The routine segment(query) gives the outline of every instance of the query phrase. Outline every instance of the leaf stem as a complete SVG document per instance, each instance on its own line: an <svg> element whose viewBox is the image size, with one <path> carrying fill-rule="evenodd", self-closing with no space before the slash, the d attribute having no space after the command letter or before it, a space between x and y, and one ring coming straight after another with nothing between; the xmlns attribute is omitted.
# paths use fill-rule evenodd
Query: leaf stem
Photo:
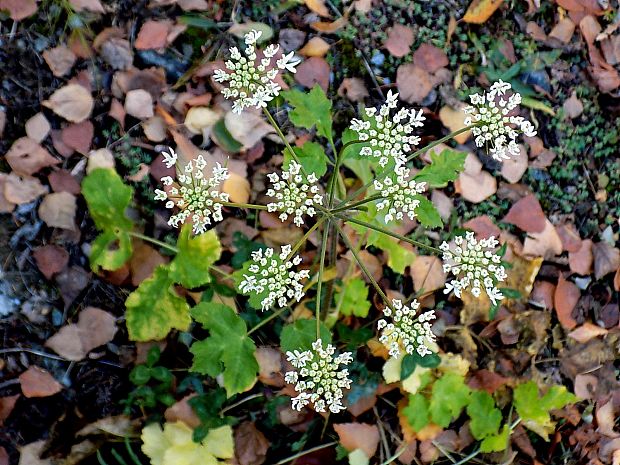
<svg viewBox="0 0 620 465"><path fill-rule="evenodd" d="M327 239L328 232L330 228L332 220L328 218L326 226L323 229L321 244L320 258L318 275L316 303L315 308L316 330L317 339L320 339L320 325L321 317L320 319L322 295L322 284L325 265L325 260L328 240Z"/></svg>
<svg viewBox="0 0 620 465"><path fill-rule="evenodd" d="M381 199L383 197L379 194L376 194L372 196L353 203L351 204L347 204L341 207L334 208L334 209L330 212L335 214L336 213L353 209L361 205L372 202L372 201Z"/></svg>
<svg viewBox="0 0 620 465"><path fill-rule="evenodd" d="M293 247L287 258L287 261L290 260L303 244L309 237L313 231L317 229L327 218L322 216L304 235Z"/></svg>
<svg viewBox="0 0 620 465"><path fill-rule="evenodd" d="M290 308L286 306L274 312L268 317L262 320L250 329L247 331L247 335L249 335L257 330L261 327L268 323L272 320L278 317L287 310Z"/></svg>
<svg viewBox="0 0 620 465"><path fill-rule="evenodd" d="M292 158L301 166L301 171L307 178L308 174L306 172L297 155L288 141L277 123L267 108L263 108L263 112L267 117L270 123L291 154Z"/></svg>
<svg viewBox="0 0 620 465"><path fill-rule="evenodd" d="M253 209L260 210L267 210L267 206L263 205L249 204L245 203L225 202L220 202L223 206L239 208Z"/></svg>
<svg viewBox="0 0 620 465"><path fill-rule="evenodd" d="M178 248L172 245L143 234L133 231L128 231L128 234L131 236L153 244L171 251L175 253L175 254L179 252Z"/></svg>

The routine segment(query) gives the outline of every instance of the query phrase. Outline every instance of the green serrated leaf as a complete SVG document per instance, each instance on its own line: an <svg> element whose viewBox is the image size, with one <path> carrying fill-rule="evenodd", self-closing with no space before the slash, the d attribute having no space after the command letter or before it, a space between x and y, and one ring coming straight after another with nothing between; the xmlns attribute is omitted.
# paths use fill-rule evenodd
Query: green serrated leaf
<svg viewBox="0 0 620 465"><path fill-rule="evenodd" d="M332 123L331 110L332 104L319 85L315 85L309 92L302 92L296 89L282 92L282 94L289 104L294 107L289 114L290 120L295 126L310 129L316 125L318 135L325 136L328 140L332 140Z"/></svg>
<svg viewBox="0 0 620 465"><path fill-rule="evenodd" d="M344 315L348 316L353 315L364 318L367 317L371 305L368 299L368 287L364 281L360 278L353 278L343 283L341 291L335 294L335 301L339 303L342 298L342 304L339 311Z"/></svg>
<svg viewBox="0 0 620 465"><path fill-rule="evenodd" d="M443 222L439 213L433 203L425 197L419 194L412 196L419 201L419 205L415 208L416 217L422 225L428 228L437 228L443 226Z"/></svg>
<svg viewBox="0 0 620 465"><path fill-rule="evenodd" d="M464 377L455 373L446 373L433 384L432 395L429 408L432 422L444 428L448 426L452 420L458 417L463 409L469 402L471 391L464 381Z"/></svg>
<svg viewBox="0 0 620 465"><path fill-rule="evenodd" d="M91 253L89 259L92 268L95 272L100 268L112 271L118 269L131 257L132 251L131 239L127 231L133 230L133 223L125 214L125 210L129 207L133 194L133 189L123 183L122 178L112 168L97 168L86 176L82 182L82 193L87 203L88 208L98 230L103 232L91 244Z"/></svg>
<svg viewBox="0 0 620 465"><path fill-rule="evenodd" d="M551 419L549 414L550 410L563 408L566 405L577 401L576 396L566 390L565 386L552 386L541 398L537 384L533 381L518 385L513 392L513 402L515 407L525 426L538 434L546 440L548 440L549 434L553 432L555 424Z"/></svg>
<svg viewBox="0 0 620 465"><path fill-rule="evenodd" d="M410 395L408 404L402 411L410 426L417 432L421 431L424 427L428 425L430 420L429 413L429 402L422 394L417 393L413 395Z"/></svg>
<svg viewBox="0 0 620 465"><path fill-rule="evenodd" d="M429 187L445 187L447 183L456 180L460 172L464 171L464 165L467 154L463 152L459 152L449 149L444 149L441 153L437 154L432 151L430 155L432 163L426 166L416 174L414 178L416 182L426 182Z"/></svg>
<svg viewBox="0 0 620 465"><path fill-rule="evenodd" d="M259 367L254 354L257 348L252 340L248 335L245 322L229 307L224 305L202 302L192 309L192 316L204 326L209 332L209 337L202 341L195 342L190 349L194 357L191 370L197 372L215 377L222 373L225 388L228 396L247 391L254 385Z"/></svg>
<svg viewBox="0 0 620 465"><path fill-rule="evenodd" d="M327 157L323 148L320 144L313 142L307 142L301 147L294 147L293 149L300 163L307 174L314 173L319 178L325 174L327 170ZM288 165L293 158L288 149L285 149L284 154L284 169L288 169Z"/></svg>
<svg viewBox="0 0 620 465"><path fill-rule="evenodd" d="M173 280L170 276L167 267L159 265L151 277L143 281L137 289L129 295L125 303L126 307L126 322L130 339L136 341L146 341L164 339L173 328L182 331L186 331L191 323L189 307L185 300L177 295L173 288Z"/></svg>
<svg viewBox="0 0 620 465"><path fill-rule="evenodd" d="M504 450L508 447L508 441L510 433L510 429L508 425L505 425L499 433L487 437L481 442L480 447L480 451L484 453L496 452L500 452Z"/></svg>
<svg viewBox="0 0 620 465"><path fill-rule="evenodd" d="M211 277L209 271L209 267L215 263L220 257L222 249L215 230L210 230L200 235L192 236L192 225L186 224L182 228L177 241L177 246L179 251L169 266L169 271L171 279L176 283L180 284L184 287L189 289L201 286L211 281Z"/></svg>
<svg viewBox="0 0 620 465"><path fill-rule="evenodd" d="M293 323L283 327L280 337L280 345L283 352L298 350L311 350L311 345L316 339L316 319L298 319ZM320 336L324 345L332 342L331 332L327 328L321 321L320 326Z"/></svg>
<svg viewBox="0 0 620 465"><path fill-rule="evenodd" d="M404 274L405 268L411 265L415 259L416 255L411 250L400 245L398 239L377 232L377 236L370 235L367 243L370 245L375 246L388 253L387 263L390 268L397 273Z"/></svg>
<svg viewBox="0 0 620 465"><path fill-rule="evenodd" d="M467 413L471 419L470 424L470 429L474 438L481 440L486 437L494 435L498 433L501 424L502 416L501 411L495 407L495 403L493 397L485 391L477 390L472 392L470 400L467 406Z"/></svg>

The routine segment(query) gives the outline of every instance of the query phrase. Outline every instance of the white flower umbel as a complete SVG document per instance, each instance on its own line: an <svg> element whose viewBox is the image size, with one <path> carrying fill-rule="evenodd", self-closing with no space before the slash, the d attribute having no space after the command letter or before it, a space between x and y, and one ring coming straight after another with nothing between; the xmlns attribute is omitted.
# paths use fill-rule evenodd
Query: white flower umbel
<svg viewBox="0 0 620 465"><path fill-rule="evenodd" d="M343 389L350 389L351 383L348 370L340 366L353 362L352 352L345 352L335 357L335 347L330 344L324 349L322 339L317 339L312 345L312 350L287 352L286 357L296 370L287 372L284 379L288 383L293 384L298 395L292 399L292 408L300 412L307 405L311 403L317 412L325 412L327 408L334 414L346 409L342 404L343 394Z"/></svg>
<svg viewBox="0 0 620 465"><path fill-rule="evenodd" d="M361 155L379 158L379 163L383 168L391 158L395 160L397 166L406 163L406 156L413 146L419 145L420 140L419 136L412 135L414 128L422 127L425 119L420 109L417 113L413 110L402 108L390 118L390 111L396 108L398 93L393 93L389 90L386 101L377 112L376 108L365 108L366 116L362 119L352 119L350 127L353 131L357 132L359 140L368 143L360 151Z"/></svg>
<svg viewBox="0 0 620 465"><path fill-rule="evenodd" d="M471 287L471 292L476 298L480 295L483 287L493 305L504 298L496 283L505 281L507 277L505 269L501 262L501 257L495 253L495 249L499 243L493 236L487 239L476 240L473 232L469 231L465 236L455 236L453 248L445 241L439 247L443 252L443 268L445 273L450 272L457 278L446 284L444 294L453 291L457 297L461 297L461 291Z"/></svg>
<svg viewBox="0 0 620 465"><path fill-rule="evenodd" d="M294 221L295 225L300 226L304 224L303 217L304 213L312 218L316 213L315 206L323 204L323 196L319 193L318 178L314 173L310 173L307 177L301 173L301 165L294 161L291 161L287 170L283 171L280 176L276 173L271 173L267 175L273 186L267 191L266 195L275 199L277 201L266 204L269 212L280 212L279 219L284 222L290 215L294 215Z"/></svg>
<svg viewBox="0 0 620 465"><path fill-rule="evenodd" d="M521 95L516 92L511 92L507 99L505 93L511 90L511 84L500 80L491 86L488 92L482 95L473 93L470 97L471 105L466 107L463 111L468 115L463 123L467 126L476 125L471 129L477 147L489 147L489 153L496 160L500 161L519 155L519 148L516 140L520 133L530 137L535 136L536 132L532 124L520 116L510 115L518 106L521 102Z"/></svg>
<svg viewBox="0 0 620 465"><path fill-rule="evenodd" d="M393 310L387 306L383 311L384 315L391 318L391 322L385 319L379 320L377 327L382 332L378 340L389 349L389 355L395 358L399 358L402 347L408 355L416 352L421 356L433 353L428 347L430 343L434 342L436 338L431 329L430 321L435 319L435 314L433 309L422 313L417 317L415 316L420 304L414 299L410 306L404 305L403 302L397 299L392 299Z"/></svg>
<svg viewBox="0 0 620 465"><path fill-rule="evenodd" d="M263 312L275 305L281 308L287 305L288 300L293 299L299 302L304 294L302 280L309 278L309 270L294 271L293 267L300 264L302 260L300 256L289 258L292 249L291 245L283 246L279 255L271 248L252 252L252 258L253 262L248 269L249 274L244 274L239 286L240 291L245 294L255 293L260 295L267 292L261 302Z"/></svg>
<svg viewBox="0 0 620 465"><path fill-rule="evenodd" d="M426 182L419 183L410 178L410 170L404 166L399 166L396 170L396 181L388 177L382 181L374 180L374 187L378 191L382 198L376 207L380 211L387 209L387 213L385 216L386 223L396 220L402 220L406 214L409 219L413 220L416 215L415 209L419 206L420 202L416 197L425 191L426 187Z"/></svg>
<svg viewBox="0 0 620 465"><path fill-rule="evenodd" d="M218 163L213 169L211 178L204 178L204 169L207 164L203 156L199 155L195 160L189 162L177 176L177 184L174 184L172 177L168 176L161 178L161 183L169 189L165 190L155 189L155 200L166 201L166 208L178 207L180 211L170 217L168 224L176 228L185 223L188 219L191 221L194 234L201 234L207 230L207 226L215 222L222 221L222 202L229 202L229 194L220 192L220 184L229 177L227 169ZM164 163L171 168L176 161L176 155L172 149L170 154L164 153Z"/></svg>
<svg viewBox="0 0 620 465"><path fill-rule="evenodd" d="M256 44L263 32L252 30L245 35L245 42L246 46L243 54L235 47L230 48L230 58L225 64L229 72L219 69L214 72L214 81L228 84L222 91L224 98L233 100L232 112L241 113L244 108L254 107L258 108L266 107L268 102L278 95L281 89L280 85L274 82L280 70L286 70L292 73L296 72L295 66L301 61L294 59L294 52L284 55L272 65L272 60L279 50L279 45L269 45L263 52L263 58L259 59L256 52Z"/></svg>

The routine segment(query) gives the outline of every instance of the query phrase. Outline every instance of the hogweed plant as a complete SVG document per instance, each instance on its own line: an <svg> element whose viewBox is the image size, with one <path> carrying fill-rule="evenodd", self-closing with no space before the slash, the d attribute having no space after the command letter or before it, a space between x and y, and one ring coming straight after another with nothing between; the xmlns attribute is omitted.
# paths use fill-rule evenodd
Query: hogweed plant
<svg viewBox="0 0 620 465"><path fill-rule="evenodd" d="M434 247L396 232L399 222L416 220L421 228L441 228L441 217L425 193L455 180L463 170L466 154L449 149L437 154L430 149L470 130L478 147L486 147L492 157L502 160L517 154L516 137L536 134L531 124L518 114L520 97L507 82L498 81L483 95L472 94L465 127L419 148L424 120L422 111L399 107L398 93L389 92L385 104L362 110L362 119L353 119L337 145L332 126L331 103L318 86L307 92L281 89L286 72L294 72L297 61L292 54L282 55L277 46L269 45L261 52L256 48L261 32L253 31L245 35L245 51L232 47L225 70L217 70L214 75L234 113L261 110L284 144L284 164L281 170L267 174L266 194L271 200L265 205L233 203L223 189L228 169L201 156L181 162L173 150L163 154L166 167L176 167L176 178L165 176L154 196L173 212L168 225L182 229L176 246L157 241L134 231L131 223L118 226L130 193L124 193L114 200L116 211L104 218L94 218L102 238L90 260L96 266L111 270L120 267L127 255L105 248L114 241L125 245L131 237L148 240L177 253L170 263L161 266L127 298L127 326L133 340L163 339L171 329L188 330L192 319L209 331L209 338L193 343L194 371L217 378L229 396L252 388L258 371L251 334L291 309L292 305L303 301L314 310L314 320L298 320L282 328L281 347L292 367L285 378L298 395L292 398L293 409L311 408L338 413L346 408L346 393L353 381L348 368L356 354L337 350L328 327L338 318L335 294L338 287L346 294L350 271L338 280L325 270L334 268L340 243L351 251L352 267L357 266L385 306L376 326L378 338L393 359L405 356L429 357L436 349L432 325L436 312L422 309L414 295L404 301L390 298L362 259L360 249L373 245L390 254L389 266L403 274L405 266L399 258L399 240L443 259L444 271L454 276L444 289L458 297L467 291L478 297L484 291L495 310L504 296L500 285L507 277L496 238L477 240L471 231ZM265 210L303 230L301 240L275 248L258 248L232 276L215 265L222 251L213 227L234 209ZM213 275L233 281L239 294L248 296L248 305L265 315L251 330L236 311L223 304L203 302L192 309L174 290L177 284L191 290L214 282ZM268 107L280 95L288 104L290 123L299 128L316 131L316 141L293 148ZM318 248L314 261L304 262L301 253L313 234ZM431 162L418 171L412 169L412 160L428 152ZM87 185L84 192L91 209L101 198ZM359 180L351 183L351 173Z"/></svg>

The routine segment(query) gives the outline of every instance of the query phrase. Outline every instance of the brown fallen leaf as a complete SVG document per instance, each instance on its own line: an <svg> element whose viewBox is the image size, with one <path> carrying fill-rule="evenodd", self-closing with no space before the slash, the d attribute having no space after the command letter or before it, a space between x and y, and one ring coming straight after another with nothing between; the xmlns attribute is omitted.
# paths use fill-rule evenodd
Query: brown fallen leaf
<svg viewBox="0 0 620 465"><path fill-rule="evenodd" d="M348 19L346 15L345 15L332 22L324 22L320 21L311 23L310 27L316 31L330 34L336 32L348 24Z"/></svg>
<svg viewBox="0 0 620 465"><path fill-rule="evenodd" d="M468 116L460 109L455 109L447 105L440 109L439 114L440 120L444 126L448 128L451 132L455 132L465 127L465 118ZM460 144L464 144L471 135L471 131L467 131L454 137L455 141Z"/></svg>
<svg viewBox="0 0 620 465"><path fill-rule="evenodd" d="M267 452L269 449L270 443L263 433L257 429L254 423L249 421L245 421L236 428L234 434L235 452L235 456L239 465L262 465L265 461Z"/></svg>
<svg viewBox="0 0 620 465"><path fill-rule="evenodd" d="M87 307L79 313L78 324L71 324L64 326L54 335L46 341L45 346L50 348L60 355L68 360L76 361L83 360L90 351L111 341L116 333L117 329L116 324L116 318L111 314L98 308L92 307Z"/></svg>
<svg viewBox="0 0 620 465"><path fill-rule="evenodd" d="M139 32L134 45L136 49L140 50L159 49L165 48L167 44L167 39L173 25L172 21L166 20L159 21L153 20L147 20L142 26Z"/></svg>
<svg viewBox="0 0 620 465"><path fill-rule="evenodd" d="M68 308L81 292L86 288L90 281L91 274L81 267L77 265L73 265L63 270L57 275L55 279L63 299L65 308Z"/></svg>
<svg viewBox="0 0 620 465"><path fill-rule="evenodd" d="M522 253L523 255L533 257L541 257L548 259L562 253L562 244L553 224L549 220L545 220L545 228L540 232L532 232L528 234L524 242Z"/></svg>
<svg viewBox="0 0 620 465"><path fill-rule="evenodd" d="M85 120L91 115L94 105L94 101L90 91L78 84L71 83L57 90L51 95L49 99L42 102L43 106L50 108L53 112L71 122L79 123Z"/></svg>
<svg viewBox="0 0 620 465"><path fill-rule="evenodd" d="M443 269L441 260L435 256L417 256L410 267L410 275L412 278L415 291L427 294L444 287L446 280L446 275Z"/></svg>
<svg viewBox="0 0 620 465"><path fill-rule="evenodd" d="M492 175L485 171L480 171L479 173L472 175L465 172L460 173L459 178L454 182L455 192L460 194L466 200L473 203L480 203L497 192L497 184L496 180Z"/></svg>
<svg viewBox="0 0 620 465"><path fill-rule="evenodd" d="M572 272L582 275L589 275L592 271L593 258L592 247L593 244L591 240L587 239L582 241L579 250L575 252L569 252L569 265Z"/></svg>
<svg viewBox="0 0 620 465"><path fill-rule="evenodd" d="M571 119L575 119L583 113L583 103L578 99L575 90L571 95L563 104L563 109L567 117Z"/></svg>
<svg viewBox="0 0 620 465"><path fill-rule="evenodd" d="M616 272L614 279L614 289L618 292L620 292L620 267Z"/></svg>
<svg viewBox="0 0 620 465"><path fill-rule="evenodd" d="M61 136L64 144L68 147L85 156L90 150L92 141L94 134L94 125L89 121L87 120L80 123L71 124L62 129Z"/></svg>
<svg viewBox="0 0 620 465"><path fill-rule="evenodd" d="M387 39L384 44L384 48L393 56L397 58L403 57L409 53L414 40L414 33L412 28L399 24L395 24L387 30L387 35L388 33Z"/></svg>
<svg viewBox="0 0 620 465"><path fill-rule="evenodd" d="M56 394L62 390L62 385L56 381L50 373L36 366L31 366L25 371L19 377L22 392L26 398L43 397L47 397Z"/></svg>
<svg viewBox="0 0 620 465"><path fill-rule="evenodd" d="M4 422L10 415L16 403L20 396L21 395L17 394L12 396L0 397L0 426L2 426Z"/></svg>
<svg viewBox="0 0 620 465"><path fill-rule="evenodd" d="M414 64L407 63L398 67L397 72L396 83L399 93L399 98L411 104L420 104L434 87L432 76L422 68Z"/></svg>
<svg viewBox="0 0 620 465"><path fill-rule="evenodd" d="M351 101L356 102L360 102L370 95L363 82L360 78L344 78L337 92L339 96L344 97Z"/></svg>
<svg viewBox="0 0 620 465"><path fill-rule="evenodd" d="M462 19L465 23L482 24L487 21L503 2L503 0L473 0Z"/></svg>
<svg viewBox="0 0 620 465"><path fill-rule="evenodd" d="M75 222L75 218L77 206L75 196L67 192L61 192L57 193L51 193L45 196L38 209L39 217L50 227L55 227L75 231L77 227Z"/></svg>
<svg viewBox="0 0 620 465"><path fill-rule="evenodd" d="M7 201L14 204L19 205L33 201L42 195L48 192L47 187L43 186L37 178L25 176L19 176L13 173L6 176L4 183L4 196Z"/></svg>
<svg viewBox="0 0 620 465"><path fill-rule="evenodd" d="M114 119L120 124L121 128L124 128L124 122L126 114L123 104L121 104L119 100L113 98L110 105L110 109L108 113L109 116Z"/></svg>
<svg viewBox="0 0 620 465"><path fill-rule="evenodd" d="M581 295L578 287L573 283L566 280L561 274L554 295L554 303L558 319L563 328L568 329L573 329L577 324L576 320L572 317L572 313Z"/></svg>
<svg viewBox="0 0 620 465"><path fill-rule="evenodd" d="M15 141L5 156L6 160L16 174L27 175L31 175L46 167L52 166L60 163L60 160L55 158L43 147L34 140L27 137L22 137Z"/></svg>
<svg viewBox="0 0 620 465"><path fill-rule="evenodd" d="M490 394L492 394L502 386L511 383L510 378L505 377L495 372L486 369L482 369L474 372L467 384L471 389L483 389Z"/></svg>
<svg viewBox="0 0 620 465"><path fill-rule="evenodd" d="M43 113L40 112L32 117L26 122L25 127L27 137L33 140L38 143L42 142L46 138L50 132L51 128L50 124Z"/></svg>
<svg viewBox="0 0 620 465"><path fill-rule="evenodd" d="M62 77L68 74L71 70L77 58L75 54L70 49L64 45L61 45L44 51L42 55L47 64L52 72L53 75L57 77Z"/></svg>
<svg viewBox="0 0 620 465"><path fill-rule="evenodd" d="M334 429L339 436L340 444L349 452L360 449L365 453L368 458L374 457L376 451L379 443L379 431L377 425L373 425L364 423L341 423L333 425Z"/></svg>
<svg viewBox="0 0 620 465"><path fill-rule="evenodd" d="M435 73L440 68L448 66L449 62L447 55L444 51L433 45L426 43L422 43L416 50L413 55L413 63L421 67L429 73Z"/></svg>
<svg viewBox="0 0 620 465"><path fill-rule="evenodd" d="M591 339L608 333L608 330L588 322L586 322L569 333L568 336L576 340L577 342L584 343L588 342Z"/></svg>
<svg viewBox="0 0 620 465"><path fill-rule="evenodd" d="M296 82L308 88L313 88L317 83L326 93L329 86L330 66L324 58L315 56L306 60L297 67L297 71L294 76Z"/></svg>
<svg viewBox="0 0 620 465"><path fill-rule="evenodd" d="M279 350L269 347L260 347L256 349L255 357L259 366L259 372L258 377L259 381L266 385L280 388L285 385L282 371L283 367L283 359L282 354Z"/></svg>
<svg viewBox="0 0 620 465"><path fill-rule="evenodd" d="M304 0L305 5L312 11L322 17L330 18L329 10L326 5L324 0Z"/></svg>
<svg viewBox="0 0 620 465"><path fill-rule="evenodd" d="M578 232L575 227L572 223L562 224L563 225L556 226L556 230L562 242L563 250L570 252L577 252L580 250L582 241L580 237Z"/></svg>
<svg viewBox="0 0 620 465"><path fill-rule="evenodd" d="M115 165L114 156L110 150L106 148L91 151L88 155L88 161L86 169L87 174L98 168L110 168L114 169Z"/></svg>
<svg viewBox="0 0 620 465"><path fill-rule="evenodd" d="M594 395L596 392L598 385L598 378L591 374L579 374L575 377L574 384L574 391L575 395L581 399L595 399Z"/></svg>
<svg viewBox="0 0 620 465"><path fill-rule="evenodd" d="M144 133L148 140L155 142L161 142L165 140L167 136L167 127L163 118L157 115L151 117L141 123Z"/></svg>
<svg viewBox="0 0 620 465"><path fill-rule="evenodd" d="M546 309L550 310L554 308L554 295L556 286L551 283L547 281L535 281L534 287L530 296L530 300L537 303L541 305Z"/></svg>
<svg viewBox="0 0 620 465"><path fill-rule="evenodd" d="M241 143L244 149L249 149L267 135L274 132L273 127L269 124L258 114L246 111L239 114L234 113L231 111L226 114L224 121L226 127L234 139Z"/></svg>
<svg viewBox="0 0 620 465"><path fill-rule="evenodd" d="M330 46L322 37L315 36L308 41L298 52L300 55L310 57L324 57L329 50Z"/></svg>
<svg viewBox="0 0 620 465"><path fill-rule="evenodd" d="M512 184L519 182L527 170L528 168L528 155L523 145L519 143L519 155L515 157L512 157L502 163L501 172L502 177Z"/></svg>
<svg viewBox="0 0 620 465"><path fill-rule="evenodd" d="M543 231L546 225L546 217L542 209L538 200L534 194L530 194L513 204L508 213L501 221L507 223L513 224L523 231L530 233L539 233Z"/></svg>
<svg viewBox="0 0 620 465"><path fill-rule="evenodd" d="M556 24L548 35L550 38L554 38L565 44L569 43L574 33L575 29L575 23L568 17L564 17Z"/></svg>
<svg viewBox="0 0 620 465"><path fill-rule="evenodd" d="M620 268L620 250L603 241L603 242L594 243L592 247L592 251L594 259L594 266L595 278L598 280L610 273L614 272Z"/></svg>
<svg viewBox="0 0 620 465"><path fill-rule="evenodd" d="M454 209L454 204L451 198L444 193L438 189L433 189L431 193L431 201L438 211L440 216L444 221L448 221Z"/></svg>
<svg viewBox="0 0 620 465"><path fill-rule="evenodd" d="M157 266L167 263L168 260L163 256L154 248L147 244L141 241L136 241L134 244L133 253L129 263L132 284L137 287L141 282L150 277Z"/></svg>
<svg viewBox="0 0 620 465"><path fill-rule="evenodd" d="M73 7L77 11L81 11L85 10L90 11L96 13L104 13L105 11L102 4L101 4L100 0L69 0L69 2Z"/></svg>
<svg viewBox="0 0 620 465"><path fill-rule="evenodd" d="M28 17L36 13L37 11L37 4L35 0L0 0L0 10L4 10L8 11L11 19L15 21L19 21Z"/></svg>
<svg viewBox="0 0 620 465"><path fill-rule="evenodd" d="M164 413L164 416L167 422L171 422L182 421L188 426L193 429L198 427L201 423L200 419L193 410L188 401L196 396L198 394L189 394L166 409Z"/></svg>
<svg viewBox="0 0 620 465"><path fill-rule="evenodd" d="M463 224L464 228L471 230L475 232L478 239L486 239L493 236L493 237L498 238L500 234L500 229L496 226L488 215L483 215L471 219Z"/></svg>
<svg viewBox="0 0 620 465"><path fill-rule="evenodd" d="M80 194L81 190L80 185L76 179L68 170L61 169L59 170L52 171L48 177L48 181L51 187L53 192L68 192L72 194L76 195Z"/></svg>
<svg viewBox="0 0 620 465"><path fill-rule="evenodd" d="M68 263L69 259L69 254L66 249L54 244L50 244L34 249L33 256L39 270L47 279L51 279L56 274L63 270Z"/></svg>
<svg viewBox="0 0 620 465"><path fill-rule="evenodd" d="M143 120L154 116L153 101L151 94L143 89L136 89L128 92L125 97L125 106L124 106L126 113L138 119Z"/></svg>

